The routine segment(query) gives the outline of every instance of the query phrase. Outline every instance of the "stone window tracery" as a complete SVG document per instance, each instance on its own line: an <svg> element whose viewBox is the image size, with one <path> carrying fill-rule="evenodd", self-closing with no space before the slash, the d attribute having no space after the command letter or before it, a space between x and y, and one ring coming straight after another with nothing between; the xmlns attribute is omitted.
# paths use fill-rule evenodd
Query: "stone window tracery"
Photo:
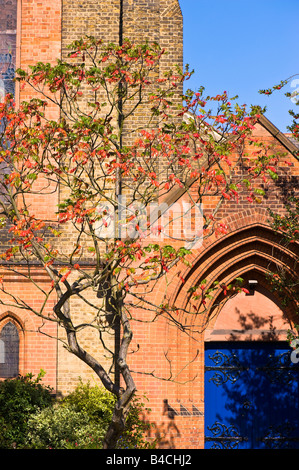
<svg viewBox="0 0 299 470"><path fill-rule="evenodd" d="M4 96L8 93L15 94L15 85L14 81L16 65L17 20L17 6L18 0L0 0L0 100L2 101Z"/></svg>

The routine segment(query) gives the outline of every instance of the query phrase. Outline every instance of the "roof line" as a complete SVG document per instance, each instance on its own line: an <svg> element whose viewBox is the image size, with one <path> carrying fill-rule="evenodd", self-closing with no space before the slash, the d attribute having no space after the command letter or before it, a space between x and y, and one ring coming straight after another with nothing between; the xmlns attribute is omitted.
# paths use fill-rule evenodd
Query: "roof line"
<svg viewBox="0 0 299 470"><path fill-rule="evenodd" d="M299 161L298 152L298 147L290 141L288 137L284 134L267 118L262 114L258 120L262 127L263 127L274 137ZM170 190L163 201L168 207L175 203L193 184L197 178L189 178L184 187L180 188L175 187ZM153 215L153 222L159 219L161 215L158 209Z"/></svg>
<svg viewBox="0 0 299 470"><path fill-rule="evenodd" d="M290 152L293 154L298 153L298 147L294 144L291 141L288 137L284 134L267 118L263 115L261 115L261 116L258 120L259 123L267 130ZM297 159L298 159L298 155L294 155Z"/></svg>

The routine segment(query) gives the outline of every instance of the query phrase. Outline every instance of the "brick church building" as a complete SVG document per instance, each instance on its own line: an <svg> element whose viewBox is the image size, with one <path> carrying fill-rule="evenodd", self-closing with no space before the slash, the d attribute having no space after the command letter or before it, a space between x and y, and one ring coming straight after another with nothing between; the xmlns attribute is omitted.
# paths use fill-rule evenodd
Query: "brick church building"
<svg viewBox="0 0 299 470"><path fill-rule="evenodd" d="M165 319L154 323L134 325L133 349L137 351L130 360L132 370L142 369L145 374L136 373L135 379L138 391L147 395L151 412L146 418L153 423L151 438L158 438L160 447L167 448L244 447L257 446L256 441L274 446L284 438L288 443L297 442L299 434L298 371L293 371L290 364L280 362L288 350L287 333L297 323L294 317L295 305L284 305L273 291L267 274L283 270L292 274L297 268L299 247L296 243L286 248L281 245L279 236L270 228L268 208L278 213L283 209L287 187L298 190L299 162L293 153L298 150L293 141L263 115L255 127L254 136L274 146L276 151L286 153L279 164L279 178L268 187L266 196L258 206L243 200L239 205L223 204L218 217L229 229L227 234L209 237L200 248L192 252L192 267L186 266L171 286L170 298L185 309L190 301L189 287L200 281L230 283L238 276L244 279L249 293L242 292L231 298L217 314L214 307L220 299L213 299L205 317L195 317L193 337L170 325ZM68 44L87 33L118 44L121 35L136 42L157 42L170 53L161 61L161 71L166 70L174 64L183 64L183 20L179 0L1 0L0 27L1 93L13 92L17 103L31 97L28 89L21 90L13 81L15 69L40 61L54 63L57 58L66 58ZM88 380L93 378L92 372L75 357L71 355L53 338L57 338L57 324L49 322L46 326L30 313L0 305L0 379L29 372L36 374L43 368L46 372L45 380L57 392L65 394L75 387L79 377ZM31 289L21 277L9 272L6 279L8 288L27 302L43 302L39 292ZM54 218L59 196L54 193L52 199L39 197L38 208L41 217ZM4 359L5 335L18 338L18 356L13 365L6 364ZM163 278L153 293L157 306L163 297L166 287ZM279 375L268 384L264 384L266 375L275 370ZM58 119L57 108L50 109L52 119ZM39 282L48 282L43 273L37 273ZM50 313L53 308L53 301L49 301L45 309ZM270 415L279 417L271 422ZM292 165L285 165L286 158ZM42 328L44 335L37 333ZM282 375L286 369L289 375Z"/></svg>

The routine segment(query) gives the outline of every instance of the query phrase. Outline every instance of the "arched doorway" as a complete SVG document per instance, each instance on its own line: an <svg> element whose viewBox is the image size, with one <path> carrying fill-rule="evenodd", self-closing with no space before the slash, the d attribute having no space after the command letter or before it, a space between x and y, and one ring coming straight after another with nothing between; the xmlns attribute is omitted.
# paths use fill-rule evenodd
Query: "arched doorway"
<svg viewBox="0 0 299 470"><path fill-rule="evenodd" d="M291 359L291 350L286 340L290 325L284 312L272 293L259 283L257 279L251 278L252 289L249 294L241 293L229 300L222 309L212 328L206 332L205 345L205 448L227 448L225 449L299 448L299 368Z"/></svg>
<svg viewBox="0 0 299 470"><path fill-rule="evenodd" d="M297 364L290 363L290 350L287 340L288 331L298 322L294 316L295 309L292 298L286 306L282 306L279 296L274 291L270 281L270 274L283 272L289 277L298 274L299 244L290 244L287 248L282 244L280 236L271 229L267 223L268 215L253 211L249 214L237 214L230 222L230 232L217 239L210 238L199 250L190 256L191 266L181 272L184 283L178 284L172 295L172 303L181 306L182 311L188 318L188 325L197 340L189 344L180 340L177 347L179 359L188 349L190 364L190 378L198 374L188 391L190 400L202 404L203 418L195 428L204 441L200 446L211 447L245 448L287 446L298 446L298 422L288 423L288 416L298 416L298 373ZM221 363L208 363L209 355L213 356L217 351L223 354L218 354L218 361L223 357L237 356L241 371L245 371L242 388L237 389L231 388L235 384L241 388L241 381L227 380L225 384L215 386L217 390L226 391L226 396L213 396L213 392L207 388L212 382L210 366L214 368L213 372L223 375L219 370ZM252 423L251 430L259 420L259 409L263 409L265 417L271 416L271 407L277 410L275 421L264 424L260 435L250 430L249 437L236 428L236 418L228 415L233 412L240 416L248 412L243 422ZM292 387L273 383L270 388L261 385L264 378L258 374L266 373L266 367L268 371L287 372L286 376L278 375L282 383L291 375L293 376ZM220 286L232 284L236 278L242 278L249 294L241 293L227 301ZM206 290L218 286L204 306L200 305L197 310L192 297L193 287L202 285L203 282ZM228 362L221 368L233 372L237 366ZM199 349L198 362L190 362L194 356L195 347ZM246 400L246 386L249 391L258 393ZM291 397L290 405L287 410L286 396ZM239 406L237 396L245 397ZM277 397L272 402L266 397L273 396ZM286 409L284 418L281 413L282 408ZM214 410L214 416L209 417L210 410ZM214 435L214 442L208 439ZM230 439L222 439L224 435ZM235 405L231 400L236 399Z"/></svg>

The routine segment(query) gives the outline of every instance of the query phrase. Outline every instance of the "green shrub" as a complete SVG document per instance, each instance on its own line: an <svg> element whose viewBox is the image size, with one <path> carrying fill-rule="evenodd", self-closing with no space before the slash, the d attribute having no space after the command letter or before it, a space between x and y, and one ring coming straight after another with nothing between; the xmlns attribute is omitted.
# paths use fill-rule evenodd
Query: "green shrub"
<svg viewBox="0 0 299 470"><path fill-rule="evenodd" d="M27 447L60 449L69 448L101 448L103 439L112 417L115 398L104 389L97 386L91 386L90 383L83 384L81 380L76 389L52 408L43 410L31 417L28 423L28 432ZM126 429L118 443L118 448L146 448L150 446L146 441L144 435L149 426L141 417L148 411L140 399L134 398L128 417Z"/></svg>
<svg viewBox="0 0 299 470"><path fill-rule="evenodd" d="M63 402L64 406L71 406L78 412L83 412L87 413L91 421L95 423L100 423L106 431L107 430L112 417L114 404L116 399L113 395L109 393L104 389L97 386L91 387L89 383L83 384L81 380L74 392L67 396ZM135 397L132 401L126 424L126 428L118 442L117 448L145 448L149 447L149 443L145 440L145 433L150 428L150 424L146 421L145 416L150 410L144 404L140 397Z"/></svg>
<svg viewBox="0 0 299 470"><path fill-rule="evenodd" d="M28 435L26 444L28 448L43 449L47 448L52 449L85 448L92 447L93 441L97 447L104 437L105 429L101 424L95 424L90 420L88 415L83 412L79 412L57 403L54 407L45 409L32 416L28 423Z"/></svg>
<svg viewBox="0 0 299 470"><path fill-rule="evenodd" d="M44 408L52 405L51 389L49 387L42 385L41 380L45 372L41 371L37 378L33 380L33 375L29 374L12 379L6 379L0 383L0 448L10 448L14 447L19 448L23 446L26 439L28 420L32 415Z"/></svg>
<svg viewBox="0 0 299 470"><path fill-rule="evenodd" d="M109 424L112 416L115 400L114 396L103 388L98 386L91 386L89 382L84 384L80 378L79 383L74 391L69 394L62 400L61 405L62 406L70 408L77 412L85 412L91 420L96 422L100 422L103 426L107 427Z"/></svg>

